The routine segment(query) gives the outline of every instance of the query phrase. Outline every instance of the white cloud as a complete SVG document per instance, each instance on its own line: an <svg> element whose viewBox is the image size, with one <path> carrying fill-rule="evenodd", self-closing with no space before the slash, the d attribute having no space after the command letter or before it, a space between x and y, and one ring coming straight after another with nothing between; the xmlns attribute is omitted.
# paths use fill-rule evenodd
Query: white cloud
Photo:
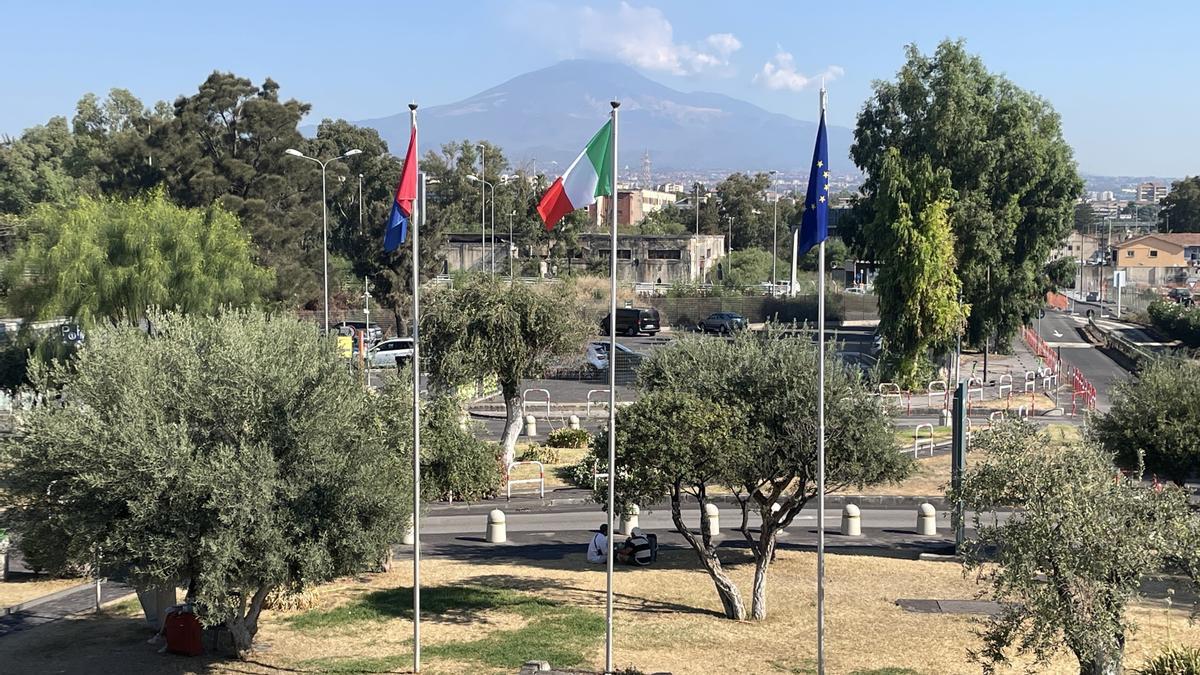
<svg viewBox="0 0 1200 675"><path fill-rule="evenodd" d="M550 11L554 14L552 21L543 14L541 25L571 26L573 30L559 34L560 46L571 55L597 56L619 61L642 69L680 75L691 75L703 73L731 74L730 57L742 47L741 42L731 33L714 33L694 45L676 42L671 24L661 10L651 6L637 7L622 1L614 11L586 6L577 9L557 8Z"/></svg>
<svg viewBox="0 0 1200 675"><path fill-rule="evenodd" d="M794 58L791 53L779 50L772 59L765 63L759 73L754 76L753 82L774 90L801 91L813 83L824 80L829 81L836 79L844 74L844 69L839 66L831 65L824 71L811 76L807 76L797 71Z"/></svg>

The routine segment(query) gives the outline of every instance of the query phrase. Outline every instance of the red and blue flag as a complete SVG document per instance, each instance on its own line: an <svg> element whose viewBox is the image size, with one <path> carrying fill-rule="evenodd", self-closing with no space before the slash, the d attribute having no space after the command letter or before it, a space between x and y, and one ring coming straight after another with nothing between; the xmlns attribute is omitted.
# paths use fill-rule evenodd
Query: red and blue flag
<svg viewBox="0 0 1200 675"><path fill-rule="evenodd" d="M406 241L409 223L413 215L413 207L417 194L417 177L418 171L417 148L417 130L414 124L411 133L410 142L404 162L400 179L395 194L391 211L385 232L384 245L385 252L392 252Z"/></svg>

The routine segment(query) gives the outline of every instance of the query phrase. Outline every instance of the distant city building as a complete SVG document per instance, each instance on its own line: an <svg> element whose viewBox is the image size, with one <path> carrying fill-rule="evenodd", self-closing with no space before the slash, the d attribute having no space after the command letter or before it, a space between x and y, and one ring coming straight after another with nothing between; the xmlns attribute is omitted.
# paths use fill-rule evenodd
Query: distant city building
<svg viewBox="0 0 1200 675"><path fill-rule="evenodd" d="M1163 199L1168 193L1168 189L1166 185L1156 182L1144 182L1137 185L1136 197L1136 201L1144 203L1157 203Z"/></svg>
<svg viewBox="0 0 1200 675"><path fill-rule="evenodd" d="M619 234L618 239L618 277L620 281L630 283L671 284L677 282L696 282L705 277L725 254L725 237L721 235L643 235ZM570 252L570 258L549 258L545 249L525 247L513 251L517 270L525 268L526 275L531 272L523 263L527 259L536 260L540 269L538 276L551 277L566 272L567 267L586 265L587 260L597 258L608 259L610 242L609 233L580 233L579 248ZM493 251L490 238L484 240L479 233L451 233L441 250L444 260L441 275L467 270L486 272L492 269ZM509 267L507 233L497 233L494 252L496 274L507 275Z"/></svg>
<svg viewBox="0 0 1200 675"><path fill-rule="evenodd" d="M656 187L658 191L670 193L681 193L691 190L680 183L675 183L669 182Z"/></svg>
<svg viewBox="0 0 1200 675"><path fill-rule="evenodd" d="M1147 286L1156 286L1183 283L1200 271L1200 233L1153 233L1144 236L1136 237L1114 244L1115 251L1113 264L1119 269L1126 270L1129 283Z"/></svg>
<svg viewBox="0 0 1200 675"><path fill-rule="evenodd" d="M1095 201L1104 201L1108 202L1115 201L1114 193L1110 190L1106 190L1096 193Z"/></svg>
<svg viewBox="0 0 1200 675"><path fill-rule="evenodd" d="M618 213L618 224L622 226L636 225L641 223L646 216L676 203L678 199L675 193L654 190L638 189L618 189L617 209ZM608 215L611 208L606 197L600 197L595 204L589 207L589 217L595 222L598 207L602 214Z"/></svg>
<svg viewBox="0 0 1200 675"><path fill-rule="evenodd" d="M1090 205L1097 217L1102 219L1107 218L1114 218L1118 216L1121 210L1122 202L1110 199L1108 200L1099 200L1091 203ZM1105 194L1111 195L1113 193L1109 192Z"/></svg>

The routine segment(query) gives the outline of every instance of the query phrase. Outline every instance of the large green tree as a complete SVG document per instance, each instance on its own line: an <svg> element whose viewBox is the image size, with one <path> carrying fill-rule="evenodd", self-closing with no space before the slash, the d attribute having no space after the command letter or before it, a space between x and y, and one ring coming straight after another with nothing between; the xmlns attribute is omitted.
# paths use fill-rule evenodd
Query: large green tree
<svg viewBox="0 0 1200 675"><path fill-rule="evenodd" d="M55 362L50 380L62 383L61 405L40 406L22 414L19 434L0 449L0 463L6 467L6 522L18 530L26 557L34 567L56 570L98 563L102 573L123 571L140 587L184 583L205 624L226 623L241 656L250 651L264 600L273 589L298 587L373 568L398 538L411 512L409 466L411 456L410 391L401 387L377 394L365 389L338 355L332 341L321 340L312 325L255 312L233 312L216 318L170 314L153 316L151 333L129 325L98 326L71 366Z"/></svg>
<svg viewBox="0 0 1200 675"><path fill-rule="evenodd" d="M1126 610L1145 578L1190 560L1184 567L1196 570L1196 544L1187 537L1196 517L1189 512L1187 492L1178 488L1154 489L1121 475L1113 465L1111 455L1088 443L1059 443L1030 423L1013 421L977 435L971 452L981 456L978 464L967 471L960 489L948 494L948 501L962 501L970 515L977 534L962 549L966 570L978 573L1003 611L988 621L982 649L972 654L988 674L996 672L1015 653L1032 654L1040 665L1065 646L1079 660L1081 675L1117 675L1122 672L1123 653L1132 623Z"/></svg>
<svg viewBox="0 0 1200 675"><path fill-rule="evenodd" d="M855 208L868 211L866 217L847 222L870 222L885 195L881 181L888 148L897 148L905 171L919 171L924 157L937 170L947 170L956 197L949 212L964 300L972 309L968 325L968 340L979 345L992 334L1004 345L1044 304L1040 272L1050 255L1072 229L1074 201L1083 189L1069 146L1063 138L1059 117L1049 103L988 69L980 58L968 53L963 42L944 41L930 57L909 45L905 62L894 80L878 82L858 117L851 154L857 166L865 172L864 195ZM873 259L885 253L866 231L850 233L860 253Z"/></svg>
<svg viewBox="0 0 1200 675"><path fill-rule="evenodd" d="M716 230L708 233L730 236L731 230L733 250L752 248L770 250L772 242L773 207L766 201L765 192L770 186L770 175L761 172L751 175L739 172L731 174L716 185L719 219Z"/></svg>
<svg viewBox="0 0 1200 675"><path fill-rule="evenodd" d="M868 231L879 250L878 257L882 264L875 286L880 308L880 329L886 352L884 360L885 376L906 389L916 389L932 379L929 352L948 348L962 327L965 311L958 297L961 286L955 272L954 237L950 227L948 213L952 195L945 170L934 172L926 157L919 158L917 167L905 167L898 151L891 147L880 170L873 221Z"/></svg>
<svg viewBox="0 0 1200 675"><path fill-rule="evenodd" d="M1167 359L1152 362L1135 379L1117 385L1110 411L1097 416L1089 428L1092 437L1114 456L1120 466L1132 470L1143 467L1155 476L1182 485L1186 481L1200 475L1200 404L1200 366L1185 359Z"/></svg>
<svg viewBox="0 0 1200 675"><path fill-rule="evenodd" d="M506 407L506 422L501 435L505 466L512 462L520 429L523 403L522 379L539 376L554 358L582 352L584 340L594 331L594 326L582 316L572 294L565 292L560 284L530 285L499 280L477 273L452 287L433 290L423 298L421 327L422 347L431 380L438 386L448 388L492 377L497 378Z"/></svg>
<svg viewBox="0 0 1200 675"><path fill-rule="evenodd" d="M674 517L682 493L691 493L704 506L712 489L723 485L736 491L742 515L739 529L756 560L750 617L761 620L767 616L767 576L779 535L817 494L816 477L817 349L807 335L790 340L769 332L740 334L730 341L685 338L655 352L641 366L638 383L651 396L662 394L628 415L618 412L617 489L622 508L630 504L649 505L662 498L671 498ZM826 491L830 492L899 480L913 471L912 459L896 451L889 418L880 400L869 393L860 378L829 352L825 355ZM722 569L710 541L685 535L713 579L729 618L744 618L744 606ZM607 463L606 440L602 433L593 448L593 458L603 466ZM730 432L724 436L708 411L716 411ZM752 510L761 524L756 534L749 529ZM664 416L650 408L659 403L672 413Z"/></svg>
<svg viewBox="0 0 1200 675"><path fill-rule="evenodd" d="M320 170L314 163L284 154L288 148L309 149L297 127L310 108L309 104L279 98L279 85L268 77L260 87L234 74L214 72L202 83L196 93L175 99L172 119L154 129L149 141L150 151L161 158L163 180L172 199L185 206L206 207L216 202L237 215L254 240L257 262L274 269L278 282L274 296L292 306L318 307L321 299L322 237ZM334 181L351 171L339 162L330 165L328 179ZM341 148L329 158L351 148Z"/></svg>
<svg viewBox="0 0 1200 675"><path fill-rule="evenodd" d="M67 120L62 117L53 117L47 124L28 129L17 139L4 139L0 144L0 213L21 213L42 202L63 202L79 194L77 182L68 170L67 161L74 149L74 141Z"/></svg>
<svg viewBox="0 0 1200 675"><path fill-rule="evenodd" d="M1162 200L1158 218L1161 229L1166 232L1200 232L1200 174L1173 182L1169 194Z"/></svg>
<svg viewBox="0 0 1200 675"><path fill-rule="evenodd" d="M10 309L30 321L66 317L90 324L111 321L133 324L145 317L150 307L177 309L186 313L212 314L224 306L244 307L259 301L271 282L270 272L252 263L252 246L235 216L216 206L193 210L173 205L160 192L130 201L95 199L82 196L69 205L42 204L25 216L26 238L4 270Z"/></svg>

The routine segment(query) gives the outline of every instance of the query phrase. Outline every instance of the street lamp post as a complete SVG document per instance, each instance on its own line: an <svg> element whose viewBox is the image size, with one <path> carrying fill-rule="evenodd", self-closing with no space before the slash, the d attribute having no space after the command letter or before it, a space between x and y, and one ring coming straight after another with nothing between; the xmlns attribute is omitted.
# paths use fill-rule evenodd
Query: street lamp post
<svg viewBox="0 0 1200 675"><path fill-rule="evenodd" d="M321 168L322 190L323 251L323 300L324 330L327 335L329 331L329 315L328 240L327 195L326 186L326 168L328 164L339 159L347 158L361 153L361 149L351 149L341 155L323 161L316 158L307 156L295 149L289 147L284 154L312 161L318 164Z"/></svg>
<svg viewBox="0 0 1200 675"><path fill-rule="evenodd" d="M514 258L515 248L513 232L513 218L515 215L516 211L514 210L509 212L509 230L508 251L510 279L511 284L515 278L514 275Z"/></svg>
<svg viewBox="0 0 1200 675"><path fill-rule="evenodd" d="M772 253L771 294L773 298L776 291L776 268L777 254L778 200L777 194L773 202L774 206L773 223L773 240ZM773 177L777 172L771 169L768 174Z"/></svg>
<svg viewBox="0 0 1200 675"><path fill-rule="evenodd" d="M494 227L494 211L495 189L493 184L473 174L466 177L469 181L481 183L481 194L483 197L481 208L481 214L484 214L481 220L481 248L487 245L486 206L487 202L486 198L487 190L490 189L492 193L493 211L493 229ZM494 235L493 237L493 245L491 253L491 271L493 278L495 273L494 256Z"/></svg>
<svg viewBox="0 0 1200 675"><path fill-rule="evenodd" d="M699 236L700 212L699 191L700 183L696 182L694 185L694 198L695 226L695 234Z"/></svg>

